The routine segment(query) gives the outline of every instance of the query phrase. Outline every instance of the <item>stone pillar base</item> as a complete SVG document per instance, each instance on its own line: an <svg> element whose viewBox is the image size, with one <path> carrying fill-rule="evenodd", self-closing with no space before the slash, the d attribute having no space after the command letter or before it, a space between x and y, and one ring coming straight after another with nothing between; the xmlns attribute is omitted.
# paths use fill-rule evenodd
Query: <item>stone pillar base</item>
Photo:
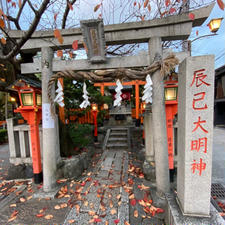
<svg viewBox="0 0 225 225"><path fill-rule="evenodd" d="M170 194L166 194L167 205L166 214L166 219L165 217L166 224L175 225L198 225L202 224L206 225L217 224L225 225L225 222L213 205L211 203L210 210L210 215L207 219L207 217L199 217L183 215L183 214L176 200L176 198L175 194L171 193Z"/></svg>
<svg viewBox="0 0 225 225"><path fill-rule="evenodd" d="M156 181L155 167L150 164L152 163L145 160L143 164L143 172L145 176L146 179L151 181L154 182Z"/></svg>

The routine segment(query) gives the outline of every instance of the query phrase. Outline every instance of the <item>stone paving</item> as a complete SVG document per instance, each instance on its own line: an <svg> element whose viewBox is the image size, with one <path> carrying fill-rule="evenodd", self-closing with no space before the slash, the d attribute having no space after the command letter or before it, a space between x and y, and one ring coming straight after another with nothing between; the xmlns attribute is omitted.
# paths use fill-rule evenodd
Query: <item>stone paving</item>
<svg viewBox="0 0 225 225"><path fill-rule="evenodd" d="M149 182L146 181L140 167L140 162L135 160L130 156L127 151L117 150L110 150L104 152L98 165L92 173L89 172L88 177L84 178L83 182L76 189L77 194L75 199L76 203L75 204L67 216L64 225L71 224L83 225L90 224L103 224L107 225L116 224L134 225L149 224L164 224L162 219L164 210L153 206L152 198L151 198ZM129 164L129 158L131 159ZM161 216L155 216L156 214Z"/></svg>

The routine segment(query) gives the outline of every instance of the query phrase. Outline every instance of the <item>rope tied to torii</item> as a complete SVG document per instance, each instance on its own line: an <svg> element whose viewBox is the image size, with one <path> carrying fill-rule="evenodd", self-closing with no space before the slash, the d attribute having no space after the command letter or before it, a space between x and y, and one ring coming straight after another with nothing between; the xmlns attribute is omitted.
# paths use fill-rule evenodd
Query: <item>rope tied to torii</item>
<svg viewBox="0 0 225 225"><path fill-rule="evenodd" d="M77 72L69 70L57 72L55 75L54 73L48 83L48 97L50 101L51 105L51 112L54 117L55 114L53 109L54 103L54 99L52 96L52 87L59 78L68 78L78 80L78 81L89 80L93 82L111 82L117 80L117 79L122 80L145 80L145 79L148 74L152 74L156 72L158 70L160 70L160 74L164 77L168 75L175 67L175 66L179 64L179 61L174 54L170 54L170 55L163 59L161 57L157 56L155 58L154 62L149 66L141 70L133 69L129 69L123 68L103 70L87 71L79 71Z"/></svg>

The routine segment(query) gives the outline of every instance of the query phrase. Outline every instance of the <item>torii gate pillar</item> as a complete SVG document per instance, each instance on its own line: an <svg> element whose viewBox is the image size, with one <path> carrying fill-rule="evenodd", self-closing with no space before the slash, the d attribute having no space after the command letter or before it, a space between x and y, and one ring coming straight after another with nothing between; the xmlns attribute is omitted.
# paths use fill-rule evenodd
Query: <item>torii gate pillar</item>
<svg viewBox="0 0 225 225"><path fill-rule="evenodd" d="M50 100L48 98L48 83L53 73L52 70L53 50L48 47L44 47L41 49L42 57L42 62L41 66L42 70L42 117L43 139L43 188L44 192L51 192L55 191L56 187L56 173L57 161L60 155L59 152L59 142L58 125L58 121L57 117L53 118L51 114L50 104ZM52 98L55 92L53 87L52 92Z"/></svg>
<svg viewBox="0 0 225 225"><path fill-rule="evenodd" d="M167 136L166 129L166 116L165 112L164 93L164 85L163 76L161 75L159 69L152 75L153 87L153 92L152 115L153 135L155 154L156 180L157 188L157 193L163 197L163 193L166 193L170 191L169 175L168 156ZM161 37L154 37L149 40L149 45L150 65L154 60L156 56L162 57L162 52ZM147 138L147 133L146 136Z"/></svg>

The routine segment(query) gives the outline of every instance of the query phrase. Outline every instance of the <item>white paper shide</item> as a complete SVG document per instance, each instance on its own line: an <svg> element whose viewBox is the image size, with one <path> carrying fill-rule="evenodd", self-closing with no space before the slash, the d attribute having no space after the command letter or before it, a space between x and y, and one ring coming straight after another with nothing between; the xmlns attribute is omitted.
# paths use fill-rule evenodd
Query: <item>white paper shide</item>
<svg viewBox="0 0 225 225"><path fill-rule="evenodd" d="M121 89L122 91L123 87L120 81L121 80L117 80L116 83L117 86L115 90L116 92L114 103L114 107L119 106L121 106L122 96L121 98L122 93Z"/></svg>
<svg viewBox="0 0 225 225"><path fill-rule="evenodd" d="M90 103L88 99L89 99L87 89L86 84L84 81L83 88L83 96L82 96L84 100L80 105L80 108L85 108L90 105Z"/></svg>
<svg viewBox="0 0 225 225"><path fill-rule="evenodd" d="M63 101L64 99L63 94L64 96L63 89L63 88L59 80L58 79L57 86L58 87L56 91L57 92L57 96L55 97L54 102L57 102L58 103L60 107L64 107L65 105Z"/></svg>
<svg viewBox="0 0 225 225"><path fill-rule="evenodd" d="M144 95L142 97L142 101L145 101L145 103L152 103L152 86L153 84L150 76L149 73L146 77L146 84L144 85L144 89L143 93Z"/></svg>

